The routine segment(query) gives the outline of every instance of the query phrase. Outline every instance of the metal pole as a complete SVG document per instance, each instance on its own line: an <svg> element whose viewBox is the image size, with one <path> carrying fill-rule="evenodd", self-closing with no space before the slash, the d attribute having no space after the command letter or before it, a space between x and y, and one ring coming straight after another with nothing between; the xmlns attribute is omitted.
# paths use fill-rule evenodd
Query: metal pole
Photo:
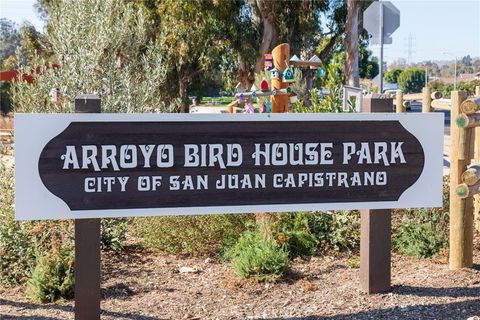
<svg viewBox="0 0 480 320"><path fill-rule="evenodd" d="M101 281L100 272L100 219L74 219L75 232L75 320L100 320L100 302L101 298L100 293L100 285ZM100 98L95 95L81 95L75 99L75 113L101 113L101 105Z"/></svg>
<svg viewBox="0 0 480 320"><path fill-rule="evenodd" d="M384 35L383 34L384 14L384 9L383 5L384 4L380 5L380 53L379 72L380 80L379 89L381 95L383 92L383 39Z"/></svg>
<svg viewBox="0 0 480 320"><path fill-rule="evenodd" d="M454 90L456 90L457 78L457 57L455 56L454 72L455 73L454 76Z"/></svg>

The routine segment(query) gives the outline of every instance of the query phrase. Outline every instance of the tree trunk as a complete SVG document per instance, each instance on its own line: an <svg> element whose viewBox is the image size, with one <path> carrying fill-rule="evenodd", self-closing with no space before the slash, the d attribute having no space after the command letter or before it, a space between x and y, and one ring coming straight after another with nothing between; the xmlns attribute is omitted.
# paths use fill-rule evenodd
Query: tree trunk
<svg viewBox="0 0 480 320"><path fill-rule="evenodd" d="M252 79L251 75L250 70L249 68L240 54L238 54L239 64L238 77L238 81L243 84L246 89L250 89L252 85L255 81L254 76Z"/></svg>
<svg viewBox="0 0 480 320"><path fill-rule="evenodd" d="M345 57L345 63L344 67L345 75L345 80L346 84L357 87L359 87L359 64L358 60L359 42L358 26L359 4L359 0L347 0L347 11L348 9L345 31L345 40L344 44L346 56Z"/></svg>
<svg viewBox="0 0 480 320"><path fill-rule="evenodd" d="M255 68L255 72L256 74L260 73L263 69L264 54L268 52L272 47L276 39L278 33L277 30L277 26L275 25L274 6L274 1L266 0L256 0L255 2L257 7L260 14L260 19L257 17L253 20L261 20L263 25L262 41L258 51L259 55Z"/></svg>
<svg viewBox="0 0 480 320"><path fill-rule="evenodd" d="M187 90L188 84L189 81L183 77L182 76L179 80L179 96L181 100L180 103L180 112L183 113L188 113L189 111L189 106Z"/></svg>

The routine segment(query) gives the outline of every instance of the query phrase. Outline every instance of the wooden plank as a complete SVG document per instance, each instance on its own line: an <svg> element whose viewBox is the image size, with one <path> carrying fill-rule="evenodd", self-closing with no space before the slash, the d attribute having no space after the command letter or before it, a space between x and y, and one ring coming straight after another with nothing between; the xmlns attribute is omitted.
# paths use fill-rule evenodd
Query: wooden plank
<svg viewBox="0 0 480 320"><path fill-rule="evenodd" d="M403 93L401 90L397 90L396 95L396 99L395 97L396 103L396 112L398 113L402 113L406 111L406 106L404 106L403 101Z"/></svg>
<svg viewBox="0 0 480 320"><path fill-rule="evenodd" d="M431 107L434 109L447 110L451 110L451 99L439 99L431 101Z"/></svg>

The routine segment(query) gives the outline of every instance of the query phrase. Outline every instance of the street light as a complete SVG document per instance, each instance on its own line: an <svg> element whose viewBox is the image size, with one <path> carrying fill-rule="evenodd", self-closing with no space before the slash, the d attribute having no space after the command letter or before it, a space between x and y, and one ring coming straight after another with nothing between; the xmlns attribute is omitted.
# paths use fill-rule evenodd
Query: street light
<svg viewBox="0 0 480 320"><path fill-rule="evenodd" d="M451 53L447 52L443 52L444 55L449 55L453 57L454 57L455 61L454 68L454 90L456 90L457 74L457 56Z"/></svg>

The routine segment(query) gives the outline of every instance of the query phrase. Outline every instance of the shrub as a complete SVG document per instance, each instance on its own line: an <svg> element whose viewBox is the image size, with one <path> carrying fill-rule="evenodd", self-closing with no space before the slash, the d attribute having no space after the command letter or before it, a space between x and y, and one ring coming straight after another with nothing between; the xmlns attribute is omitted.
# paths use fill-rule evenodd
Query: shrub
<svg viewBox="0 0 480 320"><path fill-rule="evenodd" d="M393 247L401 253L412 256L425 258L434 257L440 249L446 247L448 243L447 238L442 234L437 233L432 224L426 223L420 223L416 221L405 221L396 229L397 235L393 241Z"/></svg>
<svg viewBox="0 0 480 320"><path fill-rule="evenodd" d="M401 253L424 258L433 257L443 248L448 247L449 213L449 179L444 177L443 192L443 208L415 209L399 209L394 211L393 218L393 248Z"/></svg>
<svg viewBox="0 0 480 320"><path fill-rule="evenodd" d="M245 228L245 223L253 219L252 215L235 214L230 215L211 215L189 216L147 217L134 219L134 228L136 236L140 238L145 247L162 253L185 254L197 256L212 255L216 255L222 247L228 244L234 243Z"/></svg>
<svg viewBox="0 0 480 320"><path fill-rule="evenodd" d="M101 219L101 248L104 250L121 251L124 247L124 241L126 240L127 232L127 219Z"/></svg>
<svg viewBox="0 0 480 320"><path fill-rule="evenodd" d="M13 170L7 168L0 161L0 258L0 282L4 284L18 284L23 283L28 279L30 267L35 264L35 242L30 233L30 224L17 221L14 220L14 181Z"/></svg>
<svg viewBox="0 0 480 320"><path fill-rule="evenodd" d="M318 251L325 253L330 251L339 252L351 251L358 248L360 241L360 215L358 211L336 211L332 212L312 212L308 214L310 232L315 235L318 240Z"/></svg>
<svg viewBox="0 0 480 320"><path fill-rule="evenodd" d="M387 82L392 83L396 83L398 82L398 78L403 71L402 69L396 68L391 70L390 70L384 74L384 78Z"/></svg>
<svg viewBox="0 0 480 320"><path fill-rule="evenodd" d="M34 300L42 302L53 302L59 299L66 298L64 299L73 298L74 288L74 268L73 264L74 260L74 252L72 247L64 246L59 250L39 257L28 284L29 284L28 290L30 295Z"/></svg>
<svg viewBox="0 0 480 320"><path fill-rule="evenodd" d="M316 236L312 234L309 226L308 213L302 212L297 213L288 213L275 215L274 231L273 234L278 243L286 246L290 259L299 256L313 256L317 250L318 241Z"/></svg>
<svg viewBox="0 0 480 320"><path fill-rule="evenodd" d="M398 80L398 84L401 90L405 93L412 93L421 92L425 84L425 71L418 68L412 67L405 70L399 75Z"/></svg>
<svg viewBox="0 0 480 320"><path fill-rule="evenodd" d="M234 271L242 278L247 278L252 276L258 281L274 281L282 277L283 273L289 267L288 251L285 246L277 244L274 239L264 239L262 232L258 229L251 231L247 231L242 234L237 243L226 252L225 257L231 261Z"/></svg>

